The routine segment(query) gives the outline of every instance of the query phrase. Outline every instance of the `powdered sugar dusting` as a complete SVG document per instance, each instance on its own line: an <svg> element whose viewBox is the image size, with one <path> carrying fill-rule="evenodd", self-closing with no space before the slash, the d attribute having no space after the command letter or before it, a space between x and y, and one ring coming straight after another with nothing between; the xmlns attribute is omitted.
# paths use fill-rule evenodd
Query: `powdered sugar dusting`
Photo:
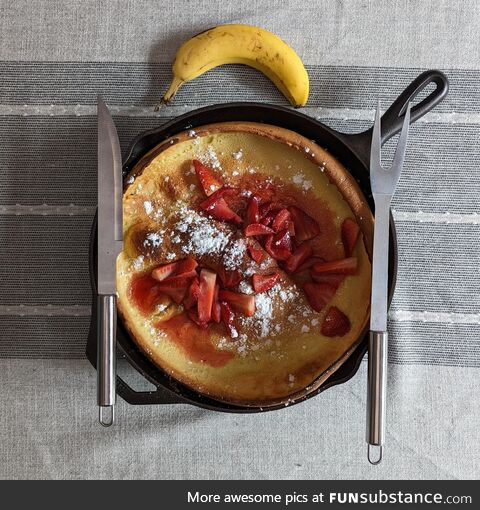
<svg viewBox="0 0 480 510"><path fill-rule="evenodd" d="M295 174L292 178L293 183L297 185L302 187L305 191L310 189L314 186L310 180L307 180L304 174L298 173L300 174Z"/></svg>
<svg viewBox="0 0 480 510"><path fill-rule="evenodd" d="M192 209L188 208L185 204L180 204L178 211L178 220L172 227L172 233L178 232L183 234L187 234L187 238L182 242L181 236L172 236L172 243L181 244L181 249L183 253L195 256L199 256L211 253L220 253L225 249L229 242L231 237L230 233L220 230L214 221L209 218L202 216Z"/></svg>
<svg viewBox="0 0 480 510"><path fill-rule="evenodd" d="M144 201L144 209L147 215L150 215L153 211L154 210L151 202L149 201Z"/></svg>
<svg viewBox="0 0 480 510"><path fill-rule="evenodd" d="M239 267L246 255L247 243L245 239L241 238L233 241L226 247L223 257L223 262L226 269L229 270L237 269Z"/></svg>

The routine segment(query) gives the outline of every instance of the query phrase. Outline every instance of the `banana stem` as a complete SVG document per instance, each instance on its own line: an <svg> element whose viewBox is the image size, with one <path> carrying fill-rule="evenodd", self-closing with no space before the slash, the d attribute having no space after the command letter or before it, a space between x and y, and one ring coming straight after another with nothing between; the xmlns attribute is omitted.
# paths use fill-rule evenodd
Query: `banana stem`
<svg viewBox="0 0 480 510"><path fill-rule="evenodd" d="M162 98L161 102L155 106L154 111L158 111L163 104L168 104L173 98L177 92L180 87L184 82L183 80L179 78L174 76L170 85L168 89Z"/></svg>

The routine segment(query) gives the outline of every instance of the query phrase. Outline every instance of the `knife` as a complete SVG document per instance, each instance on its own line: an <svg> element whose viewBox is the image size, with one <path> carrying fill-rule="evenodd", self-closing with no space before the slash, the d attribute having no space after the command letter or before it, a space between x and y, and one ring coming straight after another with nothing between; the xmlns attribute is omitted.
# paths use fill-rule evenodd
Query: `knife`
<svg viewBox="0 0 480 510"><path fill-rule="evenodd" d="M370 463L374 465L378 464L382 461L385 430L385 416L388 336L387 325L388 295L388 260L390 211L391 201L404 163L410 120L410 102L405 111L403 124L392 165L388 170L381 166L381 135L380 102L378 102L372 137L370 160L370 182L375 205L375 220L372 265L372 282L370 328L368 352L367 426L367 456ZM377 459L373 459L373 447L378 447Z"/></svg>
<svg viewBox="0 0 480 510"><path fill-rule="evenodd" d="M97 401L99 408L99 423L106 427L111 426L115 421L114 407L116 400L116 324L117 320L116 295L116 260L118 255L123 248L123 232L122 193L123 187L121 154L117 132L112 118L104 101L98 95L97 102L98 130L98 231L97 302Z"/></svg>

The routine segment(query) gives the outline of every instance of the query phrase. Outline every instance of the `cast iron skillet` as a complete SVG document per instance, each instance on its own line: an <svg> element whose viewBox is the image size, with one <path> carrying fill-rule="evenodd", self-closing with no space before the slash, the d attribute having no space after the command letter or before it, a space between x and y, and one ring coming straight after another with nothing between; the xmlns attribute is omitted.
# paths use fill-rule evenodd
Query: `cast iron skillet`
<svg viewBox="0 0 480 510"><path fill-rule="evenodd" d="M143 155L164 140L182 131L203 125L228 121L246 121L272 124L292 130L314 141L334 155L350 172L357 180L372 209L373 205L369 182L369 155L372 129L353 135L340 133L307 116L292 109L264 104L241 102L215 105L192 111L159 127L140 134L133 142L123 167L123 176L127 175ZM119 321L117 332L117 344L131 365L157 388L154 392L136 392L117 376L117 393L130 404L155 404L186 403L217 411L249 413L283 408L285 403L265 408L227 404L200 394L173 379L150 361L139 349ZM400 131L406 106L416 98L429 84L434 83L437 87L411 110L411 122L414 122L436 106L448 93L448 80L441 71L431 70L423 73L410 84L385 113L382 118L382 144ZM298 403L319 393L330 387L347 381L355 374L367 349L367 334L356 349L341 367L315 391L304 395L292 401L285 400L288 405ZM92 314L86 354L92 365L96 366L96 262L97 221L95 216L90 239L90 273L93 295ZM389 292L392 297L395 284L397 257L396 237L393 221L391 221L390 244Z"/></svg>

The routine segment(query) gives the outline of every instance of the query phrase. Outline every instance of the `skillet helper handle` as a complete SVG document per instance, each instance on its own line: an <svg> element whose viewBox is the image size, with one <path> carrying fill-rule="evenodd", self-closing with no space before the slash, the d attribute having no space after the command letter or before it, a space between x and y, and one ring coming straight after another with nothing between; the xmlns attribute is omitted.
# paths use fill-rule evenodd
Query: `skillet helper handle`
<svg viewBox="0 0 480 510"><path fill-rule="evenodd" d="M415 99L426 87L432 83L436 84L436 88L419 103L411 107L410 118L410 123L414 122L423 116L435 107L438 103L442 101L448 92L449 83L445 74L438 70L430 70L422 73L401 93L384 114L381 119L381 134L382 144L389 139L401 131L406 110L409 103L413 103Z"/></svg>
<svg viewBox="0 0 480 510"><path fill-rule="evenodd" d="M368 380L367 403L367 435L366 439L368 444L368 459L371 464L375 465L380 463L382 459L385 428L385 422L387 359L388 332L370 331L369 339L368 362ZM378 457L374 460L373 455L374 447L378 447Z"/></svg>
<svg viewBox="0 0 480 510"><path fill-rule="evenodd" d="M112 295L98 295L98 303L97 358L97 401L99 408L99 421L102 426L107 427L111 426L114 422L115 418L114 411L114 406L116 402L116 355L115 351L116 343L117 314L116 303L116 296Z"/></svg>

